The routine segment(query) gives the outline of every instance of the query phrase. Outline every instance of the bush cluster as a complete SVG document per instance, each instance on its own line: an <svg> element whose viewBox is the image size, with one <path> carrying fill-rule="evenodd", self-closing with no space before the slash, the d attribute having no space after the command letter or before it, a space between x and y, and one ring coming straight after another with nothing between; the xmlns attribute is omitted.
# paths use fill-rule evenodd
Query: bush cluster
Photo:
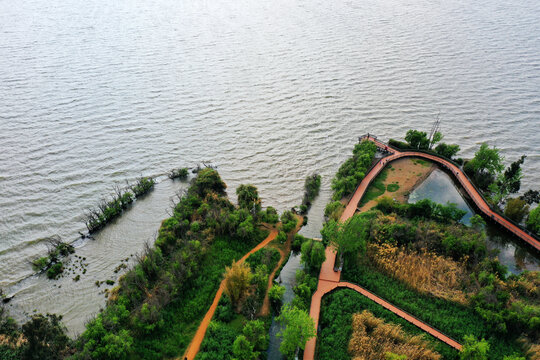
<svg viewBox="0 0 540 360"><path fill-rule="evenodd" d="M65 257L75 252L74 247L70 244L60 241L60 239L56 237L51 238L47 239L48 245L48 255L34 260L32 263L32 265L35 271L45 271L49 279L57 279L64 270L62 261L60 261L62 257Z"/></svg>
<svg viewBox="0 0 540 360"><path fill-rule="evenodd" d="M301 206L300 207L300 214L306 214L310 207L312 202L318 195L320 190L321 182L321 175L317 174L314 174L307 177L305 181L304 188L304 194Z"/></svg>
<svg viewBox="0 0 540 360"><path fill-rule="evenodd" d="M101 229L110 222L117 217L137 198L142 196L152 189L155 183L155 179L148 177L140 177L135 184L129 187L129 189L124 191L117 187L115 189L115 193L110 200L103 200L94 208L88 211L86 215L86 226L89 232L92 233Z"/></svg>
<svg viewBox="0 0 540 360"><path fill-rule="evenodd" d="M282 213L281 218L281 227L284 233L289 233L296 228L298 222L297 218L292 211L286 211Z"/></svg>
<svg viewBox="0 0 540 360"><path fill-rule="evenodd" d="M356 188L361 181L372 164L377 148L373 142L365 140L355 146L352 157L345 161L341 166L332 181L332 188L334 192L333 199L338 200L354 192Z"/></svg>
<svg viewBox="0 0 540 360"><path fill-rule="evenodd" d="M177 179L184 180L188 178L189 172L187 168L180 168L176 169L173 169L168 175L169 178L172 179Z"/></svg>

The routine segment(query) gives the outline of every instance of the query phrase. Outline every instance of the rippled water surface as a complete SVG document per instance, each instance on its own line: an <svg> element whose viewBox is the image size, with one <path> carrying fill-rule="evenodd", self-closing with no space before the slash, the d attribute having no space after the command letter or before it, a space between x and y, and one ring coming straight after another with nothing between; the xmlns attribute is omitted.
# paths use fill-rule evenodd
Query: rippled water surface
<svg viewBox="0 0 540 360"><path fill-rule="evenodd" d="M540 169L540 2L524 0L436 1L270 1L158 1L0 0L0 285L16 295L14 307L22 311L68 311L70 318L85 317L92 311L83 305L95 279L108 279L125 250L120 244L128 239L133 253L139 250L157 229L176 188L163 182L156 196L145 199L155 220L140 229L114 225L106 230L108 241L79 244L78 253L86 253L88 259L109 258L102 267L91 261L80 283L65 283L56 297L35 289L54 286L41 277L19 282L31 273L29 261L45 250L37 239L54 234L71 241L83 227L83 213L119 183L144 175L160 174L176 166L191 166L206 160L216 163L232 194L240 183L251 182L258 187L265 204L283 210L301 202L304 176L316 171L324 175L320 203L311 216L317 219L329 195L330 179L362 133L371 132L384 138L401 136L411 127L428 130L439 111L447 141L462 144L462 155L471 156L481 140L499 146L509 162L524 153L529 155L525 164L524 187L535 187ZM129 211L136 217L144 209L141 201Z"/></svg>

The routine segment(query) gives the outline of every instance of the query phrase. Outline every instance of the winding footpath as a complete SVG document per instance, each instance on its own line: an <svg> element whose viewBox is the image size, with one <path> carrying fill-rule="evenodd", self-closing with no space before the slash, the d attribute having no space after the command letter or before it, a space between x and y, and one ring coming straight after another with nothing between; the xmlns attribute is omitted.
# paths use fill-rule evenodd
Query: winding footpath
<svg viewBox="0 0 540 360"><path fill-rule="evenodd" d="M369 136L363 138L375 143L379 149L388 151L392 154L383 158L375 164L361 182L345 209L340 219L341 224L354 215L358 208L359 202L372 182L388 163L401 158L410 157L424 158L436 163L451 172L468 194L481 212L536 249L540 251L540 242L524 230L492 210L465 174L454 164L437 156L421 152L409 151L398 151ZM365 289L355 284L340 281L341 271L334 271L336 256L335 250L330 246L326 248L326 261L322 264L319 278L318 287L312 298L310 310L310 315L314 320L317 329L318 324L321 302L323 296L337 288L348 288L356 291L372 300L440 340L460 351L461 345L441 332L393 305ZM307 342L304 352L303 360L313 360L315 356L316 344L316 336Z"/></svg>
<svg viewBox="0 0 540 360"><path fill-rule="evenodd" d="M225 280L222 280L211 306L205 315L185 353L182 358L185 360L193 360L197 354L204 338L208 327L217 307L225 287ZM277 237L278 231L275 229L271 229L269 235L260 243L241 258L237 263L242 263L252 254L264 247Z"/></svg>

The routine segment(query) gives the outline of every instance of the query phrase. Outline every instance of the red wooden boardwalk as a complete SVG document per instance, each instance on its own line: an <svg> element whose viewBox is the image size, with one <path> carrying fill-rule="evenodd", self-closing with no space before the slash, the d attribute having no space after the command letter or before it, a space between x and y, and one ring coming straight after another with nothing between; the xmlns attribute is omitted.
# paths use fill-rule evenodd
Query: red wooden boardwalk
<svg viewBox="0 0 540 360"><path fill-rule="evenodd" d="M363 179L347 205L339 221L344 222L354 215L360 201L370 184L384 168L387 164L395 160L406 157L415 157L427 159L447 168L459 182L479 209L487 216L501 225L518 237L540 251L540 242L523 230L492 210L467 177L459 168L452 163L437 156L421 152L409 151L400 152L371 137L366 137L366 139L375 143L379 149L389 150L392 154L380 160ZM317 289L312 298L310 310L310 315L314 320L317 328L322 297L327 293L339 287L348 287L360 293L374 301L442 341L459 350L462 348L460 344L428 325L357 285L340 281L340 272L334 271L336 254L329 246L326 251L326 260L322 265ZM313 360L315 355L316 337L307 342L304 354L304 360Z"/></svg>

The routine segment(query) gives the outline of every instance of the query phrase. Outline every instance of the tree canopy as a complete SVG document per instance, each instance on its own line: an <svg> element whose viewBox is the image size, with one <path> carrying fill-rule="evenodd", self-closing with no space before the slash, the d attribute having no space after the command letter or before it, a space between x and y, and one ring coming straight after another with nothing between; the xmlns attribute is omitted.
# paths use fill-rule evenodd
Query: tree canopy
<svg viewBox="0 0 540 360"><path fill-rule="evenodd" d="M276 335L282 339L282 342L280 346L280 352L288 358L293 358L297 348L304 349L307 341L316 335L314 322L307 312L286 304L282 309L281 313L276 319L284 328Z"/></svg>
<svg viewBox="0 0 540 360"><path fill-rule="evenodd" d="M204 168L199 171L198 175L195 179L193 185L194 191L196 191L199 196L203 197L209 192L214 192L220 195L225 195L226 185L222 180L218 172L214 169L207 167L209 168Z"/></svg>
<svg viewBox="0 0 540 360"><path fill-rule="evenodd" d="M232 266L226 268L225 277L225 291L231 300L234 305L238 304L238 301L246 295L249 289L252 275L251 270L249 266L246 262L241 263L233 262Z"/></svg>
<svg viewBox="0 0 540 360"><path fill-rule="evenodd" d="M479 341L472 335L468 335L464 337L464 343L462 349L460 353L460 360L488 360L487 354L490 348L489 343L484 339Z"/></svg>
<svg viewBox="0 0 540 360"><path fill-rule="evenodd" d="M412 148L417 149L424 149L424 150L428 149L430 145L430 141L427 136L427 133L422 131L414 130L410 129L412 130L408 130L406 134L405 139Z"/></svg>
<svg viewBox="0 0 540 360"><path fill-rule="evenodd" d="M487 143L482 143L480 149L476 152L474 157L469 163L473 171L477 173L486 173L494 175L502 171L504 167L503 162L503 157L499 153L500 150L496 147L490 148Z"/></svg>
<svg viewBox="0 0 540 360"><path fill-rule="evenodd" d="M524 217L528 214L529 210L529 206L526 201L519 198L511 198L513 199L508 199L504 213L508 217L518 223L522 221Z"/></svg>
<svg viewBox="0 0 540 360"><path fill-rule="evenodd" d="M257 188L254 186L249 184L247 185L242 184L236 189L236 193L238 197L238 204L240 208L244 208L251 212L252 215L256 215L261 209L261 201L259 197Z"/></svg>

